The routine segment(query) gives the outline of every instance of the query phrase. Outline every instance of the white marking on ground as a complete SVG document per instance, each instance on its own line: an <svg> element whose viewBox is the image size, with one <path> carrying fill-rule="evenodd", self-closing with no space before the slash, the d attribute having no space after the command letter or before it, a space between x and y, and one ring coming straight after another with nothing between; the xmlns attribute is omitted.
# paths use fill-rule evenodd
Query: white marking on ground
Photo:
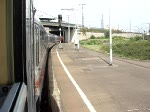
<svg viewBox="0 0 150 112"><path fill-rule="evenodd" d="M93 69L104 68L109 66L104 66L100 65L102 66L97 66L95 67L94 65Z"/></svg>
<svg viewBox="0 0 150 112"><path fill-rule="evenodd" d="M138 111L140 110L138 109L135 109L131 110L127 110L127 112Z"/></svg>
<svg viewBox="0 0 150 112"><path fill-rule="evenodd" d="M134 110L127 110L127 112L132 112Z"/></svg>
<svg viewBox="0 0 150 112"><path fill-rule="evenodd" d="M96 60L100 58L97 57L93 57L95 58L82 58L82 60Z"/></svg>
<svg viewBox="0 0 150 112"><path fill-rule="evenodd" d="M66 73L69 78L77 90L83 100L88 108L91 112L96 112L96 111L93 106L88 99L81 89L73 78L72 76L62 61L56 48L57 56L58 58Z"/></svg>

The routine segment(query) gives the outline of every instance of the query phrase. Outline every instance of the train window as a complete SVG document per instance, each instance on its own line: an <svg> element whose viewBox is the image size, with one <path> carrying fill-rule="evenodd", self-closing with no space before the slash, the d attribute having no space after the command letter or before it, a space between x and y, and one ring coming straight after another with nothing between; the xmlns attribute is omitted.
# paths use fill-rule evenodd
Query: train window
<svg viewBox="0 0 150 112"><path fill-rule="evenodd" d="M34 58L35 64L34 62L35 66L38 66L40 59L39 61L39 56L40 50L39 52L40 48L40 45L39 47L40 43L40 31L38 26L36 25L35 24L34 33L34 56L35 60Z"/></svg>
<svg viewBox="0 0 150 112"><path fill-rule="evenodd" d="M36 64L38 67L39 61L39 28L37 26L36 33Z"/></svg>
<svg viewBox="0 0 150 112"><path fill-rule="evenodd" d="M44 40L43 35L43 33L40 29L40 39L43 40Z"/></svg>
<svg viewBox="0 0 150 112"><path fill-rule="evenodd" d="M40 36L42 36L42 31L40 29Z"/></svg>
<svg viewBox="0 0 150 112"><path fill-rule="evenodd" d="M34 68L36 64L36 25L34 25L34 40L33 38L34 42L33 40L33 46L34 58Z"/></svg>

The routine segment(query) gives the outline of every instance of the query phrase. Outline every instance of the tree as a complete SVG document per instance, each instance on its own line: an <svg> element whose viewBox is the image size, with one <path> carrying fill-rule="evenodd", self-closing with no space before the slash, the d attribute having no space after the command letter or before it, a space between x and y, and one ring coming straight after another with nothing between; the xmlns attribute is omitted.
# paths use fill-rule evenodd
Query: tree
<svg viewBox="0 0 150 112"><path fill-rule="evenodd" d="M109 34L110 36L109 31L108 29L104 34L105 36L105 38L109 38Z"/></svg>
<svg viewBox="0 0 150 112"><path fill-rule="evenodd" d="M85 28L81 28L80 30L84 36L85 34L86 36L87 29Z"/></svg>

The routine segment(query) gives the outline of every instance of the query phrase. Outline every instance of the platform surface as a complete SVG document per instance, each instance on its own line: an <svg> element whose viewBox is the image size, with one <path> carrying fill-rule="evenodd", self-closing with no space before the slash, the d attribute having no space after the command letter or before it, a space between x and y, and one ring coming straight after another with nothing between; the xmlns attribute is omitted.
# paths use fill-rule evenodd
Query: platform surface
<svg viewBox="0 0 150 112"><path fill-rule="evenodd" d="M109 55L102 54L82 47L81 46L79 50L75 50L73 44L63 44L63 49L59 49L58 45L53 48L51 53L52 57L54 77L55 77L58 87L60 95L61 109L64 112L88 112L93 111L89 109L94 108L93 112L95 111L100 112L150 112L150 61L135 61L117 58L113 58L113 65L109 67ZM64 65L73 79L79 87L84 94L84 95L82 96L68 76L63 67L60 61L61 60ZM86 101L83 97L85 95L87 99ZM87 101L89 101L89 105L88 106Z"/></svg>

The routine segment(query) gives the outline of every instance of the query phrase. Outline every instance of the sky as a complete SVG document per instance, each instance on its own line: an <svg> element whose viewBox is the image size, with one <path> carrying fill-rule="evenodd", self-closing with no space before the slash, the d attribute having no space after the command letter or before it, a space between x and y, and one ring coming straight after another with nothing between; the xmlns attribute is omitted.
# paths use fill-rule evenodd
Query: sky
<svg viewBox="0 0 150 112"><path fill-rule="evenodd" d="M38 17L58 17L58 14L62 14L63 21L64 21L68 22L68 14L69 16L69 21L71 23L82 24L82 8L80 4L86 4L83 6L84 22L84 26L89 27L94 27L101 28L101 22L102 16L103 14L104 26L105 28L109 26L109 16L110 18L110 23L112 28L115 28L120 30L129 31L134 31L141 32L145 30L147 31L149 28L149 24L146 23L150 23L150 4L149 0L102 0L104 1L96 0L34 0L34 6L37 10L36 14L37 12ZM74 9L73 11L61 10L62 9Z"/></svg>

